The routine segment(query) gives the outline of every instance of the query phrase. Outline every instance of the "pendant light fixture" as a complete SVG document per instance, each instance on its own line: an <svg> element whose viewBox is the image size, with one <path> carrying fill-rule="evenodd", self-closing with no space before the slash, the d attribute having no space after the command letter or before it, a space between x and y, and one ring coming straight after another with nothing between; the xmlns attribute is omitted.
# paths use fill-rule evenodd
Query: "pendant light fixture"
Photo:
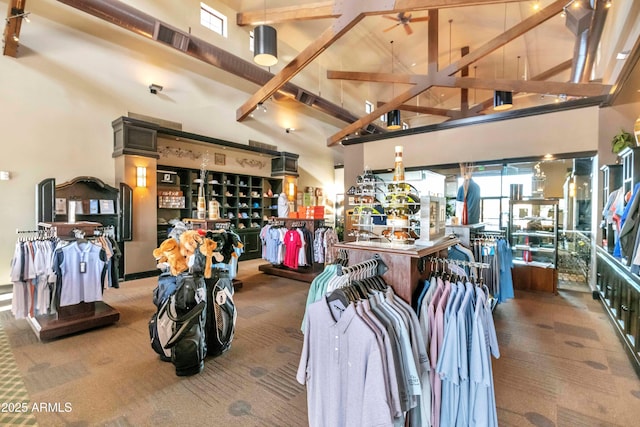
<svg viewBox="0 0 640 427"><path fill-rule="evenodd" d="M513 107L513 93L510 91L503 91L495 90L494 93L494 105L493 107L494 111L505 111ZM503 45L502 58L502 74L504 79L505 53L505 48ZM504 27L503 32L506 32L506 26L507 6L505 2L504 9L505 7L504 20Z"/></svg>
<svg viewBox="0 0 640 427"><path fill-rule="evenodd" d="M276 29L268 25L263 24L254 28L254 62L262 66L272 66L278 63L277 52L277 33ZM264 20L266 23L266 0L265 0L264 11Z"/></svg>
<svg viewBox="0 0 640 427"><path fill-rule="evenodd" d="M395 109L387 112L387 129L392 130L397 130L402 127L400 109ZM393 45L393 41L392 39L391 44L392 75L394 72L394 64ZM392 84L392 98L395 98L395 84Z"/></svg>

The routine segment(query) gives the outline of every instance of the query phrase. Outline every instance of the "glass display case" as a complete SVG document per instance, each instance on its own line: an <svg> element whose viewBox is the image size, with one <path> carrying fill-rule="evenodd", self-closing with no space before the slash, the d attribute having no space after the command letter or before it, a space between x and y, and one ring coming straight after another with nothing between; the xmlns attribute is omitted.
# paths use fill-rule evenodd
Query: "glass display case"
<svg viewBox="0 0 640 427"><path fill-rule="evenodd" d="M546 268L557 268L558 260L558 199L530 199L517 201L511 200L509 204L509 214L508 237L513 253L514 265L525 265Z"/></svg>

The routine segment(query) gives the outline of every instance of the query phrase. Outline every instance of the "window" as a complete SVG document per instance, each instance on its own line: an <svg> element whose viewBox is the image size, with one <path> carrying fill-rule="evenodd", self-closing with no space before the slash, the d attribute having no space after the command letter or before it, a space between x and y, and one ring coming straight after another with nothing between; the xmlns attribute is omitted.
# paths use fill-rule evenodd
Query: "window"
<svg viewBox="0 0 640 427"><path fill-rule="evenodd" d="M365 100L365 110L366 114L369 114L374 111L374 107L373 103L367 100Z"/></svg>
<svg viewBox="0 0 640 427"><path fill-rule="evenodd" d="M223 14L217 11L204 3L200 3L201 7L201 24L224 37L227 37L227 17Z"/></svg>

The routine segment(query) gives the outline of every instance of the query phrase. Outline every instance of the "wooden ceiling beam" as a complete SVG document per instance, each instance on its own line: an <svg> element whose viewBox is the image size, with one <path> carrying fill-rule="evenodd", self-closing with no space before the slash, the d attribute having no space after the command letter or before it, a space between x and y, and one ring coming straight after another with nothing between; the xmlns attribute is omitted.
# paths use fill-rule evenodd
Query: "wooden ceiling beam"
<svg viewBox="0 0 640 427"><path fill-rule="evenodd" d="M425 77L422 75L401 74L389 73L361 72L340 71L333 70L327 70L327 79L334 79L371 82L392 83L415 84Z"/></svg>
<svg viewBox="0 0 640 427"><path fill-rule="evenodd" d="M414 112L420 114L425 114L432 115L449 117L454 119L463 118L464 116L461 111L457 110L451 110L439 108L420 106L413 105L409 104L402 104L397 108L403 111ZM385 104L384 102L377 102L379 107Z"/></svg>
<svg viewBox="0 0 640 427"><path fill-rule="evenodd" d="M431 87L431 79L428 78L423 84L415 85L411 87L406 91L402 93L383 105L378 107L375 111L359 119L341 130L337 133L328 138L327 145L332 146L337 144L344 138L360 129L364 128L381 116L394 109L396 109L405 102L413 98Z"/></svg>
<svg viewBox="0 0 640 427"><path fill-rule="evenodd" d="M564 71L571 69L572 65L572 59L569 59L539 74L532 77L529 81L542 81L552 77ZM493 106L493 96L472 107L469 111L470 115L476 115L485 110Z"/></svg>
<svg viewBox="0 0 640 427"><path fill-rule="evenodd" d="M378 117L399 106L432 87L436 81L443 81L467 66L477 61L511 41L541 24L562 11L566 4L566 0L557 0L548 6L481 46L475 51L463 57L437 73L424 81L415 85L403 93L397 96L388 103L362 118L344 128L328 138L327 145L332 146L340 142L340 140L372 122Z"/></svg>
<svg viewBox="0 0 640 427"><path fill-rule="evenodd" d="M437 9L429 10L429 24L427 30L427 44L428 66L428 74L434 75L438 70L439 32L439 13Z"/></svg>
<svg viewBox="0 0 640 427"><path fill-rule="evenodd" d="M336 5L339 1L317 2L313 3L251 11L237 13L236 20L238 26L282 23L286 22L333 18L339 17L341 13ZM371 9L364 14L369 15L376 15L415 11L422 11L431 9L461 7L503 3L521 2L521 0L396 0L394 5L389 8ZM343 0L339 3L347 2Z"/></svg>
<svg viewBox="0 0 640 427"><path fill-rule="evenodd" d="M381 11L388 12L394 6L385 0L370 0L365 3L355 0L348 0L341 2L336 1L335 7L340 17L316 39L301 52L267 83L244 103L236 112L236 121L242 121L254 110L259 103L263 102L290 80L319 55L363 19L370 11Z"/></svg>
<svg viewBox="0 0 640 427"><path fill-rule="evenodd" d="M237 13L236 18L237 25L241 26L250 25L271 24L292 21L300 21L331 18L335 18L340 15L335 12L334 1L326 1L308 4L299 5Z"/></svg>
<svg viewBox="0 0 640 427"><path fill-rule="evenodd" d="M256 108L257 104L263 102L276 92L326 49L360 21L365 17L360 13L356 13L346 19L341 19L322 33L322 35L316 39L301 52L267 83L247 100L236 112L236 117L237 121L242 121Z"/></svg>
<svg viewBox="0 0 640 427"><path fill-rule="evenodd" d="M308 46L257 92L248 99L236 112L236 121L242 121L255 109L257 105L267 99L281 87L289 81L333 43L352 28L366 16L412 10L421 10L436 9L442 7L456 7L509 2L517 0L398 0L391 2L384 0L370 0L365 3L358 0L335 0L334 9L338 18L331 27L324 31L322 35Z"/></svg>
<svg viewBox="0 0 640 427"><path fill-rule="evenodd" d="M483 45L476 50L458 60L441 71L442 75L452 75L456 73L466 66L478 61L511 41L521 36L561 12L566 4L566 0L556 0L555 2L527 18Z"/></svg>
<svg viewBox="0 0 640 427"><path fill-rule="evenodd" d="M573 60L569 59L533 77L529 80L538 81L543 81L571 68Z"/></svg>
<svg viewBox="0 0 640 427"><path fill-rule="evenodd" d="M547 81L518 80L498 79L482 79L462 77L451 77L444 79L436 79L433 86L470 89L501 90L515 92L527 92L543 94L564 94L574 96L581 96L588 97L606 95L611 90L611 86L593 83L587 83L583 84Z"/></svg>
<svg viewBox="0 0 640 427"><path fill-rule="evenodd" d="M4 41L3 55L8 56L17 57L19 42L14 39L14 35L19 38L23 17L15 18L11 18L16 15L23 13L25 8L26 0L11 0L8 6L6 25L3 33Z"/></svg>

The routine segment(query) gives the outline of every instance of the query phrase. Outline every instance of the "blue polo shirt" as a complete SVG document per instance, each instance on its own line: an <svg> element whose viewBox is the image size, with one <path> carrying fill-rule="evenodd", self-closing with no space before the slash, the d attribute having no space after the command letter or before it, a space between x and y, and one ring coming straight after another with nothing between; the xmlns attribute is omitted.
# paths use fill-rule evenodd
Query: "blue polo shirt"
<svg viewBox="0 0 640 427"><path fill-rule="evenodd" d="M481 198L479 185L472 179L469 179L468 183L467 198L467 204L468 224L476 224L480 222L480 198ZM460 202L464 202L464 185L461 185L458 190L457 196L456 200Z"/></svg>

